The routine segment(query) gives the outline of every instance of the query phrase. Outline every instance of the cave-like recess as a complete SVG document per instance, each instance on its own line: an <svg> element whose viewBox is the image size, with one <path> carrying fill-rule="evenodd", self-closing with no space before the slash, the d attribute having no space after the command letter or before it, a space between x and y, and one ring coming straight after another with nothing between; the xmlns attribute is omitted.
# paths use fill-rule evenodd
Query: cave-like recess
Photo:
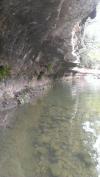
<svg viewBox="0 0 100 177"><path fill-rule="evenodd" d="M74 26L78 23L82 25L87 18L92 13L96 6L99 0L49 0L6 0L1 0L0 3L0 65L5 66L11 70L11 77L18 77L23 76L31 78L35 75L39 80L44 75L48 77L58 77L63 75L63 73L71 67L75 65L76 57L72 51L73 46L72 45L72 33Z"/></svg>

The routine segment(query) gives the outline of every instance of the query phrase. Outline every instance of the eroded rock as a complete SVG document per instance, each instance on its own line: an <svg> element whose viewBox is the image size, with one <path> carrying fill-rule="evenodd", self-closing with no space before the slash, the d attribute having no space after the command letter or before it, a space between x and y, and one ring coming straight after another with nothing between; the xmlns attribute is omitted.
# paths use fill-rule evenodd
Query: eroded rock
<svg viewBox="0 0 100 177"><path fill-rule="evenodd" d="M72 55L72 45L71 41L72 35L72 31L77 22L80 22L90 14L97 4L98 0L65 0L39 0L35 1L31 0L2 0L0 3L0 60L1 64L6 65L4 64L10 65L12 71L11 76L15 77L19 77L23 75L31 78L33 75L40 79L41 79L42 75L51 76L57 77L63 75L64 71L65 71L69 61L75 61L76 57Z"/></svg>

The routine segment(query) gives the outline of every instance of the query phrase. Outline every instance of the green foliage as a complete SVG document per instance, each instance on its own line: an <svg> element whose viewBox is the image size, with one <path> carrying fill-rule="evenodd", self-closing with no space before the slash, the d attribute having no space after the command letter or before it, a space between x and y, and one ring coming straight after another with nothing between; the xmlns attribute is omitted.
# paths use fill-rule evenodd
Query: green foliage
<svg viewBox="0 0 100 177"><path fill-rule="evenodd" d="M11 70L9 66L0 66L0 80L5 79L10 75L10 70Z"/></svg>
<svg viewBox="0 0 100 177"><path fill-rule="evenodd" d="M88 47L86 48L85 48L81 50L80 51L81 61L81 65L89 68L96 68L97 65L100 65L100 50L95 48L95 47L92 49Z"/></svg>
<svg viewBox="0 0 100 177"><path fill-rule="evenodd" d="M81 62L83 66L95 69L100 69L100 34L99 25L100 27L99 23L98 18L93 19L89 18L88 18L86 22L85 21L84 31L82 35L83 35L81 39L81 48L79 52L81 59L82 62Z"/></svg>
<svg viewBox="0 0 100 177"><path fill-rule="evenodd" d="M48 72L52 72L53 64L51 63L49 63L47 67Z"/></svg>

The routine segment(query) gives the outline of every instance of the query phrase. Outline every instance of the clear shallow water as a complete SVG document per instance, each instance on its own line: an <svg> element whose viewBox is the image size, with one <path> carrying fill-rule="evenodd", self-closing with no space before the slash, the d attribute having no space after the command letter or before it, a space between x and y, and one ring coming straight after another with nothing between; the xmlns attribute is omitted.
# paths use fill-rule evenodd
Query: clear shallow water
<svg viewBox="0 0 100 177"><path fill-rule="evenodd" d="M87 84L82 81L78 83L59 83L54 86L44 98L38 100L36 104L29 104L17 109L14 115L14 120L13 124L11 128L0 128L0 177L98 177L100 173L100 85L95 85Z"/></svg>

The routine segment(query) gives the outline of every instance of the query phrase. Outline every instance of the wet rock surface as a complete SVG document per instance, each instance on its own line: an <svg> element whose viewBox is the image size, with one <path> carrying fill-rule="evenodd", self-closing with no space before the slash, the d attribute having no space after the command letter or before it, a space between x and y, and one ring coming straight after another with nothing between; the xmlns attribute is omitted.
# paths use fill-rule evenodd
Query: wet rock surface
<svg viewBox="0 0 100 177"><path fill-rule="evenodd" d="M27 84L27 80L31 82L33 77L38 81L35 82L41 82L41 79L46 76L46 77L55 78L63 76L64 72L70 76L70 72L73 67L77 64L75 55L73 56L75 48L74 44L72 44L76 41L71 39L74 38L78 32L80 33L78 23L84 23L84 19L91 13L96 6L98 0L86 0L88 1L80 0L81 1L75 0L39 0L35 1L31 0L1 0L0 3L0 110L2 111L10 109L15 107L18 105L26 103L33 99L37 98L45 89L43 85L36 84L35 88L28 83ZM19 79L23 77L25 81L19 82L15 81ZM73 30L75 35L73 36L72 35ZM10 84L6 84L7 81ZM1 82L2 78L4 80Z"/></svg>
<svg viewBox="0 0 100 177"><path fill-rule="evenodd" d="M75 60L75 57L72 56L72 43L71 45L72 32L71 34L73 28L76 23L81 21L90 14L95 7L98 0L86 0L88 1L80 0L47 0L49 1L43 0L44 1L39 0L35 1L31 0L2 0L0 3L0 63L4 65L6 64L10 66L11 70L11 76L16 77L23 75L28 76L30 79L33 75L40 79L44 75L55 77L63 75L64 71L69 68L68 63Z"/></svg>
<svg viewBox="0 0 100 177"><path fill-rule="evenodd" d="M8 83L3 84L5 83L2 82L1 84L0 91L1 94L0 95L0 112L8 110L12 110L11 109L16 107L16 106L31 102L35 101L38 98L44 95L47 91L52 85L52 81L48 80L44 79L46 80L39 81L27 82L23 80L15 80L17 81L13 80L13 83L11 79Z"/></svg>
<svg viewBox="0 0 100 177"><path fill-rule="evenodd" d="M41 98L45 95L46 95L48 91L51 87L52 86L51 81L43 81L43 79L40 83L39 81L37 86L37 84L30 83L25 87L23 83L23 88L17 90L17 85L15 85L15 89L12 85L12 80L10 84L11 93L9 90L9 84L7 84L8 89L7 91L3 83L2 85L2 89L0 87L0 90L3 90L2 93L2 95L0 95L0 127L7 128L11 128L13 125L13 123L16 119L16 117L13 117L15 110L16 112L17 107L21 107L24 104L33 103L35 104L37 100ZM17 84L21 85L19 83L18 81L13 81L15 82L13 83L18 82ZM12 86L13 88L13 89L11 88Z"/></svg>

